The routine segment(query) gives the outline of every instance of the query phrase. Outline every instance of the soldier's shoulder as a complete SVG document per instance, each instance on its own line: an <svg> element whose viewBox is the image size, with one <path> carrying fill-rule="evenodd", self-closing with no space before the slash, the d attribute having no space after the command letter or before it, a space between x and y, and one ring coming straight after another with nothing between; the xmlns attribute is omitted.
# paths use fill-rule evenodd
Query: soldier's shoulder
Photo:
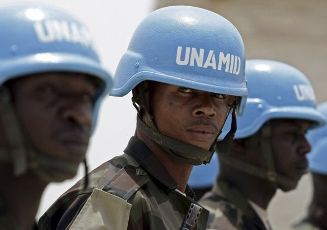
<svg viewBox="0 0 327 230"><path fill-rule="evenodd" d="M234 225L238 223L232 223L228 215L230 213L232 213L232 209L230 209L228 205L226 205L224 201L220 201L220 202L213 203L215 202L210 202L210 204L206 204L200 203L209 211L209 215L207 225L207 229L231 230L237 229Z"/></svg>
<svg viewBox="0 0 327 230"><path fill-rule="evenodd" d="M232 203L227 200L223 197L217 194L211 193L206 196L200 200L200 204L204 206L209 212L208 224L207 228L211 229L228 230L238 229L234 226L242 226L242 218L243 214L241 210L240 210Z"/></svg>
<svg viewBox="0 0 327 230"><path fill-rule="evenodd" d="M40 219L38 225L40 229L54 229L60 226L67 226L76 216L87 201L95 189L99 189L108 192L113 191L116 195L123 194L119 196L123 198L138 181L137 179L134 180L130 178L137 178L129 175L134 175L136 170L131 170L128 157L121 155L114 158L104 163L88 174L88 180L89 182L87 188L83 189L84 178L78 182L61 196L43 215ZM125 183L125 178L129 179L129 183Z"/></svg>
<svg viewBox="0 0 327 230"><path fill-rule="evenodd" d="M199 202L199 203L205 207L210 211L216 210L217 213L219 209L222 216L223 214L224 213L237 212L241 213L241 212L234 204L230 202L222 196L214 193L208 193L207 195L202 198Z"/></svg>

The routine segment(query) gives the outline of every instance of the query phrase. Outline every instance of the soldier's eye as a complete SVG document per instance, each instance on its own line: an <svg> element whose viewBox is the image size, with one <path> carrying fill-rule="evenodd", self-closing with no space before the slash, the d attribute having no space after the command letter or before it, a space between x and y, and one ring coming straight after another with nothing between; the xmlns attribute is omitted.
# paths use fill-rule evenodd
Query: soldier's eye
<svg viewBox="0 0 327 230"><path fill-rule="evenodd" d="M96 98L96 94L95 91L93 92L86 91L82 93L82 97L83 101L92 103L94 102Z"/></svg>
<svg viewBox="0 0 327 230"><path fill-rule="evenodd" d="M221 99L222 100L226 99L226 95L222 94L213 94L216 99Z"/></svg>
<svg viewBox="0 0 327 230"><path fill-rule="evenodd" d="M187 94L190 93L194 92L193 91L192 89L184 87L179 87L179 92Z"/></svg>

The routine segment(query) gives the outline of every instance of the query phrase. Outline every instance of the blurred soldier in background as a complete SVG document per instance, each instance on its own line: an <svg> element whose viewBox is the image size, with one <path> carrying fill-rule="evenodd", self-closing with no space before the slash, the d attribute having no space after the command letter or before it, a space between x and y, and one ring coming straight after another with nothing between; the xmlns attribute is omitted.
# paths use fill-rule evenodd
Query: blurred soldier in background
<svg viewBox="0 0 327 230"><path fill-rule="evenodd" d="M0 176L1 180L0 193L0 229L32 229L35 217L43 191L50 182L60 182L75 176L80 163L84 161L92 129L97 116L98 106L103 96L107 94L112 84L111 76L107 72L100 64L98 57L92 46L91 38L85 26L68 14L52 7L26 3L0 7L0 148Z"/></svg>
<svg viewBox="0 0 327 230"><path fill-rule="evenodd" d="M312 177L313 185L313 193L311 202L309 206L307 216L300 223L295 225L294 229L301 230L322 230L327 229L327 201L326 197L327 193L327 127L326 125L322 127L309 132L308 134L308 138L312 147L312 152L308 155L309 161L309 166ZM322 112L327 119L327 102L318 105L318 110Z"/></svg>
<svg viewBox="0 0 327 230"><path fill-rule="evenodd" d="M217 229L271 229L267 216L266 210L277 189L288 191L295 189L301 177L307 170L308 163L305 155L310 151L310 146L305 136L307 130L320 126L325 122L323 115L317 109L313 90L307 78L298 70L293 67L283 63L267 60L249 60L246 64L246 77L249 89L249 93L244 114L238 117L238 126L235 139L232 144L230 151L223 152L219 151L219 174L211 192L204 195L200 203L210 211L208 228Z"/></svg>
<svg viewBox="0 0 327 230"><path fill-rule="evenodd" d="M193 200L191 191L186 185L192 166L210 162L217 145L217 139L229 113L233 118L232 128L221 146L227 145L235 132L236 112L242 109L247 90L244 74L245 61L243 41L237 29L228 21L217 14L200 8L185 6L174 6L156 10L143 20L136 30L131 40L127 51L120 61L115 76L115 84L110 94L121 97L132 91L133 95L132 101L138 112L136 131L122 155L112 159L91 172L88 193L77 194L74 187L65 193L46 213L40 220L40 227L47 229L81 228L86 229L104 228L117 229L206 229L208 212Z"/></svg>
<svg viewBox="0 0 327 230"><path fill-rule="evenodd" d="M215 152L209 164L204 165L194 166L192 169L191 174L188 181L188 184L193 191L194 193L194 199L197 201L206 193L210 191L212 187L216 180L216 178L219 172L219 165L218 156Z"/></svg>

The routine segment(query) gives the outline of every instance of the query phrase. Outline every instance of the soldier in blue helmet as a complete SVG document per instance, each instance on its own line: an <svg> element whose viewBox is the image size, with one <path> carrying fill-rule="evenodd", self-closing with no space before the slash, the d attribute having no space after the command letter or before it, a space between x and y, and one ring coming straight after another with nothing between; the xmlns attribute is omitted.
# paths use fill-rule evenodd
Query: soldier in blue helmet
<svg viewBox="0 0 327 230"><path fill-rule="evenodd" d="M308 212L306 217L299 223L294 226L294 229L301 230L320 230L327 229L327 203L326 199L327 189L327 127L326 125L322 127L308 132L308 138L312 146L312 150L308 156L309 162L309 167L312 178L313 186L312 200L308 208ZM318 110L322 112L327 120L327 101L318 106Z"/></svg>
<svg viewBox="0 0 327 230"><path fill-rule="evenodd" d="M242 39L236 28L228 21L219 15L210 11L190 6L172 6L156 10L149 14L136 29L126 52L121 59L115 74L115 83L110 95L121 97L132 91L133 95L132 101L138 112L135 136L131 138L123 154L103 164L90 174L89 193L77 194L74 187L63 195L47 212L41 220L46 229L64 229L68 226L72 228L95 229L206 229L207 211L194 201L190 190L187 186L187 181L193 165L208 163L217 147L217 139L229 113L234 119L232 128L221 146L225 145L235 133L235 117L237 112L242 110L247 91L244 75L244 47Z"/></svg>
<svg viewBox="0 0 327 230"><path fill-rule="evenodd" d="M0 193L0 229L32 229L35 217L43 191L50 182L60 182L75 176L80 163L84 161L90 136L96 120L98 107L101 100L108 92L112 85L111 75L101 65L97 54L93 48L91 37L86 27L69 14L53 7L37 4L28 3L0 6L0 149L0 176L1 180Z"/></svg>
<svg viewBox="0 0 327 230"><path fill-rule="evenodd" d="M200 203L210 211L208 223L209 229L271 229L266 210L277 189L287 191L295 189L302 175L307 172L308 163L306 156L311 149L310 145L305 136L307 131L325 124L325 118L316 108L315 95L310 83L304 74L292 66L280 62L269 60L247 60L246 65L246 77L248 84L249 92L244 113L236 119L238 125L234 140L231 145L229 151L218 151L219 159L219 173L211 191L203 196Z"/></svg>

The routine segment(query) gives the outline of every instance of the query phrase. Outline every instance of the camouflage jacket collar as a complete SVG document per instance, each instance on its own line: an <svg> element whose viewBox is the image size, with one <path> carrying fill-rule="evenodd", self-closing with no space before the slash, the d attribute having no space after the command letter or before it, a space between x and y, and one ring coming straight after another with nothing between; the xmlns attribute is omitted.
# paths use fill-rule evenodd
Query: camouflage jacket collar
<svg viewBox="0 0 327 230"><path fill-rule="evenodd" d="M152 178L161 183L165 187L169 190L173 190L177 188L177 184L167 171L163 164L160 161L145 144L139 139L135 136L133 136L130 140L128 144L128 145L124 151L125 153L135 159L135 160Z"/></svg>
<svg viewBox="0 0 327 230"><path fill-rule="evenodd" d="M170 175L164 166L161 162L143 142L134 135L130 140L128 145L124 151L128 155L132 157L149 175L154 180L159 182L167 192L177 189L177 184L173 178ZM188 187L187 187L185 192L187 196L193 197L194 195L193 191Z"/></svg>

